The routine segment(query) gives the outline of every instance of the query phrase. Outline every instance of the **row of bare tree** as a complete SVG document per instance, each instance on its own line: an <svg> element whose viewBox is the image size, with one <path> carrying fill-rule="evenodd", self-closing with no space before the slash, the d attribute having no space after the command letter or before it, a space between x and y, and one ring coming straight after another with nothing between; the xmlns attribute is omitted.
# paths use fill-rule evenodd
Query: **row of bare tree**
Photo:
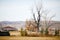
<svg viewBox="0 0 60 40"><path fill-rule="evenodd" d="M33 8L32 10L33 20L29 20L27 21L26 19L26 29L31 31L35 31L39 32L39 27L42 27L42 29L46 29L43 31L46 31L46 35L48 32L48 28L52 26L54 23L52 23L52 19L55 17L55 13L54 15L50 14L53 15L48 17L49 12L45 13L46 11L47 10L43 10L42 3L40 6L36 6L36 11L35 13ZM41 18L45 19L42 21ZM44 22L43 23L43 24L40 23ZM36 15L37 15L37 16L36 17ZM45 26L43 26L43 25L44 25Z"/></svg>

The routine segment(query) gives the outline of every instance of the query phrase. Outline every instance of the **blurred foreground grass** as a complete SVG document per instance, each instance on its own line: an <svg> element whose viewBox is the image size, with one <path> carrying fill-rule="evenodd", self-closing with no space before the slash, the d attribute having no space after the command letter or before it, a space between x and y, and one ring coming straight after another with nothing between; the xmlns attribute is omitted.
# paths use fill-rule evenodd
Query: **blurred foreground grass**
<svg viewBox="0 0 60 40"><path fill-rule="evenodd" d="M0 40L60 40L60 37L26 37L14 36L0 36Z"/></svg>

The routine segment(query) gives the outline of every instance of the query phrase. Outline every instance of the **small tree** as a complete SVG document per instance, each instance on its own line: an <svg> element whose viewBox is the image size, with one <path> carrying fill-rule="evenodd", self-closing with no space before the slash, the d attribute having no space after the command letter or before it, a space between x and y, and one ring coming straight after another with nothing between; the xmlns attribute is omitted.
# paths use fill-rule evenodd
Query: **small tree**
<svg viewBox="0 0 60 40"><path fill-rule="evenodd" d="M25 28L24 32L24 36L27 36L27 32Z"/></svg>
<svg viewBox="0 0 60 40"><path fill-rule="evenodd" d="M24 36L23 29L22 27L21 30L21 36Z"/></svg>

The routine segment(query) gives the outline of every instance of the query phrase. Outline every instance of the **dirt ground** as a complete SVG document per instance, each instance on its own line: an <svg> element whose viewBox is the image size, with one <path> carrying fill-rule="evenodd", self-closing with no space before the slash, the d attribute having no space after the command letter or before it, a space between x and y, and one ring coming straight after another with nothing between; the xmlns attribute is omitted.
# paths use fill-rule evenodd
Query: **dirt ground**
<svg viewBox="0 0 60 40"><path fill-rule="evenodd" d="M19 37L15 36L17 37L11 36L0 36L0 40L60 40L60 37Z"/></svg>

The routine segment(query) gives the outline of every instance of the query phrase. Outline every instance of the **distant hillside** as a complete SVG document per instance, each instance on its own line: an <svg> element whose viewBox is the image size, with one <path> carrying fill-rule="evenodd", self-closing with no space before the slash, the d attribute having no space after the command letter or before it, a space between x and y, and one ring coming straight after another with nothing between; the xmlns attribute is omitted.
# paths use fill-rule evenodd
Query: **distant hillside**
<svg viewBox="0 0 60 40"><path fill-rule="evenodd" d="M1 21L0 24L0 28L1 26L4 27L9 26L14 27L19 29L19 28L23 27L24 29L25 25L25 21ZM51 22L55 24L50 27L52 27L59 28L60 30L60 21L53 21ZM42 24L44 21L41 21ZM43 25L44 25L44 24L43 23Z"/></svg>
<svg viewBox="0 0 60 40"><path fill-rule="evenodd" d="M25 22L23 21L1 21L0 23L5 24L20 24Z"/></svg>
<svg viewBox="0 0 60 40"><path fill-rule="evenodd" d="M0 24L0 26L4 27L9 26L18 28L25 27L25 22L23 21L1 21Z"/></svg>
<svg viewBox="0 0 60 40"><path fill-rule="evenodd" d="M55 28L60 30L60 21L52 21L48 24L51 25L49 28ZM43 26L41 27L44 27L44 23L43 22L45 21L41 21L41 23Z"/></svg>

